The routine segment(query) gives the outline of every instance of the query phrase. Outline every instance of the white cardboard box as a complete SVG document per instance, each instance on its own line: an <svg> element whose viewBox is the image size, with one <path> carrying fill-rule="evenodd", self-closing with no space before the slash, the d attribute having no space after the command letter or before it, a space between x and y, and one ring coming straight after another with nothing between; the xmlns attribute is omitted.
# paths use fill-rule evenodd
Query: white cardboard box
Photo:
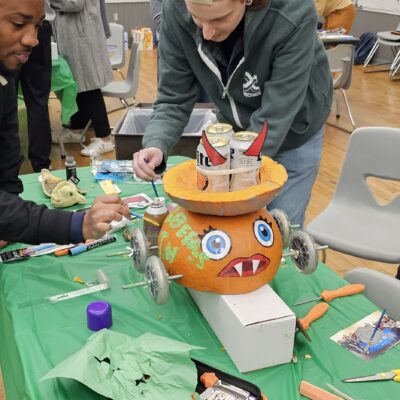
<svg viewBox="0 0 400 400"><path fill-rule="evenodd" d="M188 289L194 300L236 366L241 373L286 363L292 359L296 321L295 314L272 289L268 284L253 292L241 295L221 295Z"/></svg>

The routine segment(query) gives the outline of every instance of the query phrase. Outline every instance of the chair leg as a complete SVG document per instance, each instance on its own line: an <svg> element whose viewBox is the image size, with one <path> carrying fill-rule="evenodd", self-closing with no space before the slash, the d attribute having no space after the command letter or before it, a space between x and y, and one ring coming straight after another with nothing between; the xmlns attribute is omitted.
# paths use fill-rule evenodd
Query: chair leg
<svg viewBox="0 0 400 400"><path fill-rule="evenodd" d="M341 93L342 91L343 96L347 109L349 116L353 129L354 131L355 127L355 123L350 107L346 94L344 90L345 89L340 89Z"/></svg>
<svg viewBox="0 0 400 400"><path fill-rule="evenodd" d="M119 98L121 102L125 108L129 108L129 107L134 105L136 103L136 99L134 97L132 103L130 104L126 101L127 100L123 98Z"/></svg>
<svg viewBox="0 0 400 400"><path fill-rule="evenodd" d="M364 72L367 72L365 71L369 64L376 52L379 46L379 41L377 40L374 45L367 57L364 63L363 68Z"/></svg>
<svg viewBox="0 0 400 400"><path fill-rule="evenodd" d="M84 144L82 143L86 141L86 134L90 127L92 122L93 121L89 120L82 132L81 135L81 137L80 144L82 148L85 148Z"/></svg>
<svg viewBox="0 0 400 400"><path fill-rule="evenodd" d="M339 99L335 90L334 92L336 107L336 118L339 119L341 115L340 108L340 104Z"/></svg>
<svg viewBox="0 0 400 400"><path fill-rule="evenodd" d="M323 249L322 250L322 260L321 260L324 264L326 263L327 253L325 248Z"/></svg>
<svg viewBox="0 0 400 400"><path fill-rule="evenodd" d="M66 157L66 155L63 140L62 142L61 137L58 137L58 142L60 149L60 157L61 159L65 159Z"/></svg>
<svg viewBox="0 0 400 400"><path fill-rule="evenodd" d="M400 49L396 54L393 62L390 69L389 76L389 77L391 80L395 80L395 76L397 73L400 67Z"/></svg>

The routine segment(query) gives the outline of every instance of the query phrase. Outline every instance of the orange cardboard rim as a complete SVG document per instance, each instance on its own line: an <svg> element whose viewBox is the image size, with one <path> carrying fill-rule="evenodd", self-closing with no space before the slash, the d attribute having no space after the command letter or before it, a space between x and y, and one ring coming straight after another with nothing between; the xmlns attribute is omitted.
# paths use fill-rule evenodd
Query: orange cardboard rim
<svg viewBox="0 0 400 400"><path fill-rule="evenodd" d="M261 183L235 192L201 192L197 187L197 177L196 160L190 160L177 165L168 170L164 176L164 190L172 200L182 207L193 212L203 214L223 216L231 216L244 214L256 211L265 206L277 195L283 186L287 179L287 173L284 167L268 157L262 156L261 179Z"/></svg>

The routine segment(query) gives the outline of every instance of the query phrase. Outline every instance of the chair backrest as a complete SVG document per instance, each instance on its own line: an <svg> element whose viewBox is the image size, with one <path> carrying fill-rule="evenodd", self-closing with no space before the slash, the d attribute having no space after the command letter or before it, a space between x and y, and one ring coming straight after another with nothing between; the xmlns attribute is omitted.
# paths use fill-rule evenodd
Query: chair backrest
<svg viewBox="0 0 400 400"><path fill-rule="evenodd" d="M125 81L129 84L130 88L130 95L127 97L135 97L137 91L139 80L139 75L141 60L141 54L142 50L137 43L132 43L131 51L129 60L127 73Z"/></svg>
<svg viewBox="0 0 400 400"><path fill-rule="evenodd" d="M110 61L113 69L118 69L123 67L125 63L125 58L124 35L124 28L122 25L114 23L109 24L110 28L111 36L107 41L107 46L110 56Z"/></svg>
<svg viewBox="0 0 400 400"><path fill-rule="evenodd" d="M352 70L354 59L354 46L347 44L342 44L326 50L331 73L339 74L333 78L333 83L334 89L348 89L351 84L352 74Z"/></svg>
<svg viewBox="0 0 400 400"><path fill-rule="evenodd" d="M364 293L366 297L382 309L386 309L388 315L396 320L400 320L400 280L377 271L365 268L358 268L345 273L344 278L351 283L360 283L365 285L366 289Z"/></svg>
<svg viewBox="0 0 400 400"><path fill-rule="evenodd" d="M400 144L400 129L395 128L377 127L366 127L357 129L351 134L349 145L337 187L333 197L332 202L352 202L361 206L359 207L368 207L378 211L392 214L394 218L398 219L400 215L400 196L395 197L388 203L384 205L377 202L367 184L366 178L371 177L400 181L400 158L399 154Z"/></svg>

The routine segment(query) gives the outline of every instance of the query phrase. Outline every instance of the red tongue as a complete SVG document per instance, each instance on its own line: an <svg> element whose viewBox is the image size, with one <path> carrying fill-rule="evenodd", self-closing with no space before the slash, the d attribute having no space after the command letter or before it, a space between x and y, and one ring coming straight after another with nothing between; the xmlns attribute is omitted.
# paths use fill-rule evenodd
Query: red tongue
<svg viewBox="0 0 400 400"><path fill-rule="evenodd" d="M247 260L242 263L242 276L246 276L253 275L253 264L251 260Z"/></svg>

